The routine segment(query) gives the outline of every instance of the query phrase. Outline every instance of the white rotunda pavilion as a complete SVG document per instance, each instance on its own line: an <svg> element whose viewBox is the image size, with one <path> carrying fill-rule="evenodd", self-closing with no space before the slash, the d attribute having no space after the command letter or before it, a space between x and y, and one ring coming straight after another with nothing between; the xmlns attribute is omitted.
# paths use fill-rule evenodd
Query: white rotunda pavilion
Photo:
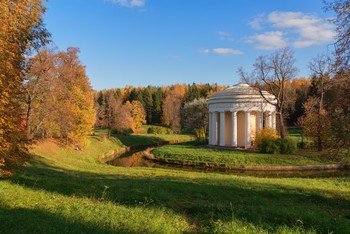
<svg viewBox="0 0 350 234"><path fill-rule="evenodd" d="M238 84L215 94L208 98L209 114L209 145L218 146L239 147L250 148L256 136L256 132L264 128L276 129L276 110L275 106L267 102L261 95L258 90L251 87L247 84ZM264 90L263 92L264 97L272 103L276 102L275 97Z"/></svg>

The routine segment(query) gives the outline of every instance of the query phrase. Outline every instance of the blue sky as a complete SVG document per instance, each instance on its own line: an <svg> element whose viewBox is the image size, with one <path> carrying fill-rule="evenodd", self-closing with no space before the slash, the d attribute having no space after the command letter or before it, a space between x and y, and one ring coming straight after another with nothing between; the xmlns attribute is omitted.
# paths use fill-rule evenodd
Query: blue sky
<svg viewBox="0 0 350 234"><path fill-rule="evenodd" d="M298 77L309 76L307 65L312 57L331 50L335 34L333 25L327 21L333 15L323 12L323 0L162 0L50 0L46 5L45 23L52 36L52 40L61 51L70 46L79 47L81 51L80 59L85 66L93 88L100 89L123 87L127 85L138 86L154 85L159 86L177 83L217 83L221 85L232 85L241 81L236 71L240 66L249 72L257 56L272 53L277 49L288 46L295 52L296 64L299 70Z"/></svg>

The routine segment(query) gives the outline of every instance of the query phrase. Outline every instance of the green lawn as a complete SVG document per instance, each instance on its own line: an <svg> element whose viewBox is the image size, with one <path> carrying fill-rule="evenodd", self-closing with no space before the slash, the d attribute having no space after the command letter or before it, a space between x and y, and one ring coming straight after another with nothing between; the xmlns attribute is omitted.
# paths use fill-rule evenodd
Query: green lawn
<svg viewBox="0 0 350 234"><path fill-rule="evenodd" d="M299 178L258 178L210 173L191 172L153 168L121 168L97 163L98 155L104 151L124 146L116 141L105 140L101 141L95 136L85 151L76 151L70 148L63 148L51 141L41 143L30 149L36 156L12 178L0 181L0 233L192 233L350 233L350 178L313 179Z"/></svg>
<svg viewBox="0 0 350 234"><path fill-rule="evenodd" d="M127 146L144 145L150 145L161 142L176 142L174 141L181 142L190 141L194 139L193 136L189 135L177 134L152 134L142 133L138 133L136 134L125 135L121 134L113 134L112 137L120 141L120 144ZM107 129L102 129L98 128L94 131L96 136L106 135L107 133ZM142 128L148 129L151 125L146 125Z"/></svg>
<svg viewBox="0 0 350 234"><path fill-rule="evenodd" d="M187 161L200 162L221 163L237 165L312 165L321 164L344 163L350 163L350 158L344 158L338 161L335 161L328 157L315 152L305 151L299 151L298 153L286 155L284 154L266 154L232 150L226 150L210 148L199 145L195 142L189 142L180 144L163 146L153 151L156 156L161 158Z"/></svg>
<svg viewBox="0 0 350 234"><path fill-rule="evenodd" d="M114 137L120 140L122 144L127 145L125 146L142 145L150 145L161 142L172 142L176 141L180 142L189 141L193 140L193 137L189 135L182 135L178 134L176 135L170 134L172 135L160 134L157 135L153 134L132 134L128 136L122 135L114 135Z"/></svg>

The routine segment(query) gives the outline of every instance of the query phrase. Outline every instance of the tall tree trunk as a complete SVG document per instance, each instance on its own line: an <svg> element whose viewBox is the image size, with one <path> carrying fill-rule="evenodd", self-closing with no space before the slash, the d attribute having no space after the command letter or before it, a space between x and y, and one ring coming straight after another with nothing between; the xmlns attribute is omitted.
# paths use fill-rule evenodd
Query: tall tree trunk
<svg viewBox="0 0 350 234"><path fill-rule="evenodd" d="M31 96L29 92L27 92L28 94L27 107L26 120L26 124L25 131L26 129L27 140L32 140L33 136L32 137L31 126L31 121L32 115L31 117L32 107L32 100Z"/></svg>
<svg viewBox="0 0 350 234"><path fill-rule="evenodd" d="M323 108L324 90L324 79L323 75L320 76L321 86L321 92L319 104L318 113L317 133L317 148L320 153L323 149L323 144L321 136L322 132L322 124L321 117Z"/></svg>
<svg viewBox="0 0 350 234"><path fill-rule="evenodd" d="M278 119L279 123L279 133L282 139L285 139L287 136L285 127L283 115L282 113L278 111L277 114Z"/></svg>

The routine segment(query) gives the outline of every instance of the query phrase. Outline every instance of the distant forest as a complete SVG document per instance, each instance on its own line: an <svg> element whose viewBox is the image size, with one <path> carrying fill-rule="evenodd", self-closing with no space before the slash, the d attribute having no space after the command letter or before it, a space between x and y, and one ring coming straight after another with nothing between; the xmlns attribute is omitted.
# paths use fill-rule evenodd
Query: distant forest
<svg viewBox="0 0 350 234"><path fill-rule="evenodd" d="M181 111L186 104L201 99L206 99L215 93L223 90L229 87L215 84L177 84L159 87L157 86L137 87L127 86L124 88L117 88L95 91L95 108L97 112L96 126L101 127L105 127L109 99L112 98L121 104L130 103L137 101L141 103L145 113L145 123L155 125L170 126L174 132L183 130L181 115ZM305 112L303 104L308 98L317 92L317 87L316 80L311 78L296 78L286 82L287 98L286 111L286 122L288 126L294 126L297 122L299 117L303 116ZM332 99L332 90L326 93L326 99Z"/></svg>

